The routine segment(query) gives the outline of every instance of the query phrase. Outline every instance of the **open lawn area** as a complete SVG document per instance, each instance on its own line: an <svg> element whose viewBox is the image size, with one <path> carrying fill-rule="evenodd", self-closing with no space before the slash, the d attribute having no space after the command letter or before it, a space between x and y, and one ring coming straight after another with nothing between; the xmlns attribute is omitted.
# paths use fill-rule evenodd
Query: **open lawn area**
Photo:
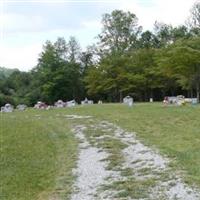
<svg viewBox="0 0 200 200"><path fill-rule="evenodd" d="M104 121L110 122L120 127L124 130L135 133L138 140L148 147L158 150L162 156L166 157L171 160L170 165L171 169L178 172L186 183L191 186L195 185L200 189L200 106L169 106L165 107L159 103L139 103L131 107L119 104L109 104L78 106L73 108L69 108L46 110L35 110L31 109L23 112L1 113L0 124L0 143L1 141L0 172L1 188L0 199L4 200L61 199L69 199L76 176L72 173L72 169L76 167L78 158L78 140L73 133L72 128L80 124L84 124L90 126L85 135L90 143L102 148L109 152L109 164L107 167L114 170L116 166L121 166L123 161L120 157L120 151L127 147L118 139L111 139L103 140L97 144L95 138L105 134L103 129L99 126L98 130L94 131L91 127L95 127L95 123ZM130 178L126 183L118 182L109 187L120 190L127 191L121 195L139 198L141 194L134 192L133 188L147 190L148 186L156 184L154 179L145 182L144 180L139 182ZM69 119L69 115L86 116L92 116L93 121L89 119ZM127 177L132 175L126 168L123 172ZM112 136L112 126L110 129L110 136ZM140 191L142 194L146 191Z"/></svg>

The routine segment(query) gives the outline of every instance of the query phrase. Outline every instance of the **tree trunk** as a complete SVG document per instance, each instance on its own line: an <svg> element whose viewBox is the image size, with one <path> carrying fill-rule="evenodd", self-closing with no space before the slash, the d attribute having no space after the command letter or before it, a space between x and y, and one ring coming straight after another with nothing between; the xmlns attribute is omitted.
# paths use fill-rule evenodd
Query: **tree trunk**
<svg viewBox="0 0 200 200"><path fill-rule="evenodd" d="M198 81L197 81L196 85L196 89L197 103L199 103L200 101L200 85Z"/></svg>
<svg viewBox="0 0 200 200"><path fill-rule="evenodd" d="M121 90L119 93L120 99L120 103L122 103L123 98L123 94Z"/></svg>
<svg viewBox="0 0 200 200"><path fill-rule="evenodd" d="M152 90L151 88L151 91L150 98L154 98L153 88Z"/></svg>
<svg viewBox="0 0 200 200"><path fill-rule="evenodd" d="M191 89L190 95L191 93L191 98L193 98L193 89Z"/></svg>

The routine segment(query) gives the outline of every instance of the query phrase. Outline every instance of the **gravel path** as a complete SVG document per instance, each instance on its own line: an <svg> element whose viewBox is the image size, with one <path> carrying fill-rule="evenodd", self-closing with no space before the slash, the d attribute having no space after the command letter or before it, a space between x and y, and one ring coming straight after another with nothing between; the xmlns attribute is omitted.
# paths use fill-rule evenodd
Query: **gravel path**
<svg viewBox="0 0 200 200"><path fill-rule="evenodd" d="M163 199L168 200L200 200L200 192L193 188L193 189L185 184L177 172L172 171L169 166L170 160L165 157L160 155L158 151L146 146L137 139L134 133L130 133L111 123L104 121L98 123L94 121L94 123L81 125L76 126L73 130L76 136L80 141L80 146L79 159L77 163L77 169L75 169L75 174L77 178L74 184L74 192L70 200L99 200L104 199L108 200L121 199L131 200L130 196L126 198L117 198L113 197L120 191L108 190L102 190L102 186L111 184L114 182L121 180L126 180L127 177L124 177L120 171L107 170L108 162L104 160L110 155L106 150L98 147L99 142L108 138L118 139L127 146L121 150L124 160L121 166L121 170L129 168L133 171L134 179L139 180L143 180L156 179L156 185L149 189L148 193L148 197L143 199L150 200L159 200ZM86 138L85 133L89 129L95 132L99 130L103 131L104 134L98 137L91 138L95 141L95 145L92 146ZM85 118L79 116L78 119ZM165 179L163 179L162 175L165 175ZM72 119L75 119L74 115Z"/></svg>
<svg viewBox="0 0 200 200"><path fill-rule="evenodd" d="M76 136L80 141L79 148L80 146L79 159L77 165L77 169L74 170L74 173L76 177L77 175L77 180L74 186L74 193L71 198L71 200L85 200L104 199L109 193L107 194L103 192L98 195L98 198L97 196L98 190L102 184L104 184L109 181L105 180L113 176L113 178L118 176L117 172L106 170L107 164L104 160L108 157L108 154L100 148L92 147L87 140L83 132L86 128L86 127L82 125L80 126L76 126L73 130Z"/></svg>
<svg viewBox="0 0 200 200"><path fill-rule="evenodd" d="M115 130L115 137L119 138L129 146L123 150L124 155L125 159L124 168L129 167L127 168L132 168L135 173L135 177L139 179L155 178L159 179L159 174L162 173L168 174L167 180L160 182L151 190L151 194L149 195L149 199L159 199L163 198L169 200L200 200L200 191L191 188L185 184L181 178L176 173L171 171L169 167L170 160L160 155L159 152L148 147L143 144L138 140L136 138L134 133L130 133L125 131L119 127L113 124L107 122L103 122L104 126L107 123L108 127L112 125ZM145 174L138 172L145 168L146 173Z"/></svg>

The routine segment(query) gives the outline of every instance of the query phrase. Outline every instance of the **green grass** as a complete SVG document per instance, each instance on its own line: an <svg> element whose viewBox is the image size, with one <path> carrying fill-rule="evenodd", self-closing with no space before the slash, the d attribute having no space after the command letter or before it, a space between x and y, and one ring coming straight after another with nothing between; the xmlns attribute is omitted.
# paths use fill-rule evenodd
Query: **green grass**
<svg viewBox="0 0 200 200"><path fill-rule="evenodd" d="M85 106L79 106L75 108L44 111L36 111L30 110L25 112L5 113L1 114L0 123L1 160L0 167L1 172L0 175L1 188L0 199L11 200L28 200L37 199L41 200L58 195L68 200L73 180L72 169L75 165L77 157L77 142L69 129L73 121L61 116L67 114L90 115L95 116L97 120L107 120L116 124L129 131L136 132L138 138L148 145L158 148L162 154L169 156L173 161L172 167L179 170L184 170L185 180L190 184L197 184L200 188L200 106L171 107L164 107L158 103L151 104L137 104L131 108L118 104L109 104ZM110 149L112 155L116 155L117 148L124 148L116 141L112 141L106 140L105 147L116 143L116 149ZM149 186L152 183L135 183L134 187L137 189L143 185ZM122 187L127 186L127 192L129 189L130 181ZM116 187L120 189L123 184L117 183ZM115 162L121 162L119 157ZM99 137L99 131L95 137ZM131 180L131 184L134 184L134 180ZM128 175L129 171L123 173ZM127 196L122 193L121 195ZM142 190L137 192L143 192Z"/></svg>
<svg viewBox="0 0 200 200"><path fill-rule="evenodd" d="M61 119L51 116L53 115L45 111L38 112L36 111L29 111L21 113L19 112L5 114L4 112L1 116L1 122L0 126L1 136L1 144L0 169L1 171L0 176L1 184L0 199L5 200L19 200L46 199L52 196L66 196L65 200L69 195L71 190L71 186L73 178L71 170L75 165L77 151L77 144L73 136L69 130L69 125L66 119L59 120Z"/></svg>

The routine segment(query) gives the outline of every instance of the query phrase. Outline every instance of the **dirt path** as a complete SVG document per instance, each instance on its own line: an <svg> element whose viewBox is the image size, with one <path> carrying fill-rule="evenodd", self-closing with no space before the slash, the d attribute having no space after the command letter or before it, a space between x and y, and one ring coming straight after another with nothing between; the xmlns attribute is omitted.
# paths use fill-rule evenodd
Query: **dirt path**
<svg viewBox="0 0 200 200"><path fill-rule="evenodd" d="M77 168L73 171L77 177L76 181L74 184L74 191L71 197L71 200L99 200L103 199L110 200L118 199L129 200L133 199L162 200L200 200L200 193L197 189L191 188L184 183L178 173L171 170L169 166L170 160L160 155L158 151L152 149L146 146L136 138L135 133L130 133L111 123L105 121L99 122L90 118L89 123L81 121L81 124L76 125L72 130L80 141L79 150L79 159L77 163ZM77 116L73 116L73 119L82 119L85 117Z"/></svg>

